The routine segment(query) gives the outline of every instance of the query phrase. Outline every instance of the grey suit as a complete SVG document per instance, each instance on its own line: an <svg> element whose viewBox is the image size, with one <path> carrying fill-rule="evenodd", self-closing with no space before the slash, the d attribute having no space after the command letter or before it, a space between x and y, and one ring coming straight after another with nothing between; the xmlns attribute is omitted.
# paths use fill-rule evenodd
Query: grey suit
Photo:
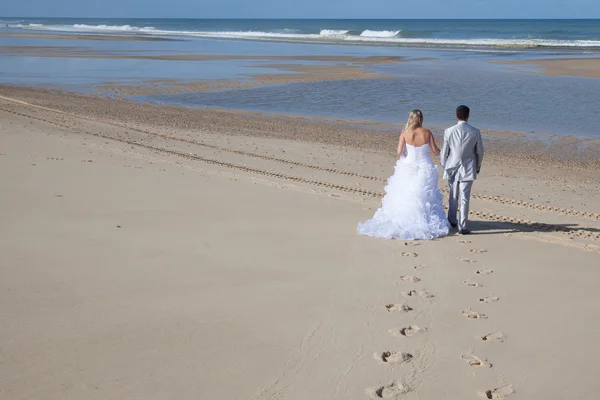
<svg viewBox="0 0 600 400"><path fill-rule="evenodd" d="M448 180L450 189L448 219L451 224L457 224L460 230L467 230L470 195L472 184L481 168L484 155L483 143L480 131L467 123L461 121L456 125L445 130L441 155L441 163L444 169L443 177ZM457 222L457 213L459 198L460 196L460 217Z"/></svg>

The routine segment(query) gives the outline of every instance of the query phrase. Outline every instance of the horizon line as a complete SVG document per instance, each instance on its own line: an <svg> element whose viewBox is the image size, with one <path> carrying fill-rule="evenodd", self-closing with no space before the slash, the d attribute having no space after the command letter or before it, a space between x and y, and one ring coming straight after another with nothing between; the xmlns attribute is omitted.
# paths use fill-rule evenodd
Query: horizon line
<svg viewBox="0 0 600 400"><path fill-rule="evenodd" d="M526 17L496 18L482 18L476 17L454 18L364 18L338 18L332 17L326 18L316 17L158 17L154 16L132 17L121 16L117 17L99 16L90 17L84 16L66 16L62 17L52 16L0 16L0 18L43 18L66 19L171 19L194 20L396 20L400 21L419 20L487 20L491 21L510 20L561 20L566 21L589 20L600 20L600 17L570 18L544 18Z"/></svg>

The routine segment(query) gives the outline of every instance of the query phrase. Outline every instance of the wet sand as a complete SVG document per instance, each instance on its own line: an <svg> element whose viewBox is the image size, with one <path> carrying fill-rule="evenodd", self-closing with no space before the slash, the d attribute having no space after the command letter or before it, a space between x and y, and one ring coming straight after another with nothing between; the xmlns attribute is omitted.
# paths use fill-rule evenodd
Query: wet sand
<svg viewBox="0 0 600 400"><path fill-rule="evenodd" d="M360 57L348 56L264 56L170 54L154 55L143 51L117 50L106 52L74 47L50 46L0 46L0 55L71 58L80 58L179 61L208 61L229 60L252 61L279 61L287 63L276 64L250 65L249 69L255 68L272 69L275 73L246 74L236 78L185 82L173 79L152 79L132 84L108 83L98 85L96 89L108 94L128 96L139 95L173 94L189 92L205 92L226 89L242 89L282 83L299 83L340 80L381 79L392 78L393 76L374 72L364 68L376 65L382 65L408 61L401 57L381 56ZM323 65L305 65L300 62L321 62ZM421 61L424 59L415 59L411 61Z"/></svg>
<svg viewBox="0 0 600 400"><path fill-rule="evenodd" d="M204 61L229 60L281 61L308 61L338 63L342 62L363 66L382 65L406 61L405 57L389 56L368 56L364 57L348 56L282 56L270 55L266 56L260 55L227 55L187 54L165 54L151 55L139 50L113 50L109 52L89 49L84 49L73 46L0 46L0 55L22 55L69 58L91 58L155 60ZM426 58L413 58L412 61L431 60Z"/></svg>
<svg viewBox="0 0 600 400"><path fill-rule="evenodd" d="M570 76L596 78L600 78L600 58L562 58L560 59L526 60L519 61L497 62L494 64L532 67L536 67L544 74L550 76Z"/></svg>
<svg viewBox="0 0 600 400"><path fill-rule="evenodd" d="M205 108L180 107L137 102L121 98L106 98L90 95L82 95L51 90L0 85L0 90L9 96L56 109L81 115L144 127L155 127L217 133L227 135L239 135L310 142L387 152L396 145L398 132L403 128L401 124L380 123L376 121L358 121L330 118L293 116L279 114ZM510 165L516 162L543 176L549 168L554 168L559 176L569 178L596 179L600 163L600 146L593 140L578 139L573 137L566 141L564 136L533 135L507 131L493 131L480 127L487 140L486 152L500 162ZM166 81L167 84L185 88L189 84L176 81ZM431 127L439 137L445 127ZM146 86L132 87L132 91L144 92Z"/></svg>
<svg viewBox="0 0 600 400"><path fill-rule="evenodd" d="M304 65L282 64L255 65L256 68L267 68L276 71L290 71L295 73L287 73L283 72L275 73L248 74L236 79L215 79L197 82L185 82L173 79L150 80L133 84L105 84L99 85L95 88L108 94L127 96L140 96L164 94L173 94L195 92L208 92L216 90L222 90L245 89L275 84L349 80L372 79L381 79L392 78L393 76L372 72L355 65Z"/></svg>
<svg viewBox="0 0 600 400"><path fill-rule="evenodd" d="M151 399L320 399L477 399L590 398L599 390L594 367L600 351L595 339L600 333L597 282L600 278L600 201L598 176L582 165L573 170L547 160L538 165L525 156L506 157L502 146L486 135L490 155L474 188L471 215L474 234L413 243L358 237L355 224L370 217L378 206L385 181L393 170L396 133L336 121L225 111L164 107L33 89L2 86L0 90L0 220L0 345L2 349L0 397L57 399L106 398Z"/></svg>

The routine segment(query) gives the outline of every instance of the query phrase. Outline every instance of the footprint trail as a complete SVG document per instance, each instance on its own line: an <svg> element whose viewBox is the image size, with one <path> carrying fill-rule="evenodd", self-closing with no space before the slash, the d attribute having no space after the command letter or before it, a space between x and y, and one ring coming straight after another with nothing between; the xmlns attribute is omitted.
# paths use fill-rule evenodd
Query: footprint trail
<svg viewBox="0 0 600 400"><path fill-rule="evenodd" d="M491 368L492 364L488 363L486 359L482 359L470 353L464 353L461 358L468 363L471 367L482 368Z"/></svg>
<svg viewBox="0 0 600 400"><path fill-rule="evenodd" d="M479 393L482 398L489 399L503 399L517 392L514 389L513 385L505 385L498 388L494 389L487 390L484 392Z"/></svg>
<svg viewBox="0 0 600 400"><path fill-rule="evenodd" d="M420 332L421 331L426 331L426 328L421 329L419 326L413 325L412 325L402 328L389 329L389 333L397 337L409 337L414 335Z"/></svg>
<svg viewBox="0 0 600 400"><path fill-rule="evenodd" d="M412 311L414 309L409 306L405 304L389 304L384 306L388 312L404 312L404 313Z"/></svg>
<svg viewBox="0 0 600 400"><path fill-rule="evenodd" d="M487 319L487 316L484 314L476 312L469 310L464 310L466 311L462 311L462 315L469 319Z"/></svg>
<svg viewBox="0 0 600 400"><path fill-rule="evenodd" d="M384 399L395 398L401 395L409 392L408 387L396 381L395 381L389 385L380 387L375 389L367 389L366 393L373 399Z"/></svg>
<svg viewBox="0 0 600 400"><path fill-rule="evenodd" d="M483 285L482 285L477 282L470 280L472 279L468 279L462 282L469 287L483 287Z"/></svg>
<svg viewBox="0 0 600 400"><path fill-rule="evenodd" d="M405 363L410 361L413 357L411 354L403 352L386 351L382 353L374 353L374 358L381 361L385 363Z"/></svg>
<svg viewBox="0 0 600 400"><path fill-rule="evenodd" d="M494 332L496 333L491 333L477 338L485 342L496 342L501 343L504 341L505 337L504 333L498 332Z"/></svg>
<svg viewBox="0 0 600 400"><path fill-rule="evenodd" d="M488 297L484 297L477 299L482 303L489 303L496 302L500 300L499 297L495 296L486 296Z"/></svg>

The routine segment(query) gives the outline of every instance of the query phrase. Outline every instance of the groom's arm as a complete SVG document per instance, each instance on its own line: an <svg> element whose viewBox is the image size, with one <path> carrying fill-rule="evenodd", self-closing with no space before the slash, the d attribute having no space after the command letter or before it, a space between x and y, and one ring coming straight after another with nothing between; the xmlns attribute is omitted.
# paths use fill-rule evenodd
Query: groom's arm
<svg viewBox="0 0 600 400"><path fill-rule="evenodd" d="M448 142L448 132L449 131L445 130L443 136L443 141L442 150L440 156L440 162L443 168L445 166L446 162L447 159L450 153L450 150Z"/></svg>
<svg viewBox="0 0 600 400"><path fill-rule="evenodd" d="M481 169L484 156L484 148L481 133L478 129L477 138L477 142L475 150L476 155L477 159L477 173L479 173Z"/></svg>

